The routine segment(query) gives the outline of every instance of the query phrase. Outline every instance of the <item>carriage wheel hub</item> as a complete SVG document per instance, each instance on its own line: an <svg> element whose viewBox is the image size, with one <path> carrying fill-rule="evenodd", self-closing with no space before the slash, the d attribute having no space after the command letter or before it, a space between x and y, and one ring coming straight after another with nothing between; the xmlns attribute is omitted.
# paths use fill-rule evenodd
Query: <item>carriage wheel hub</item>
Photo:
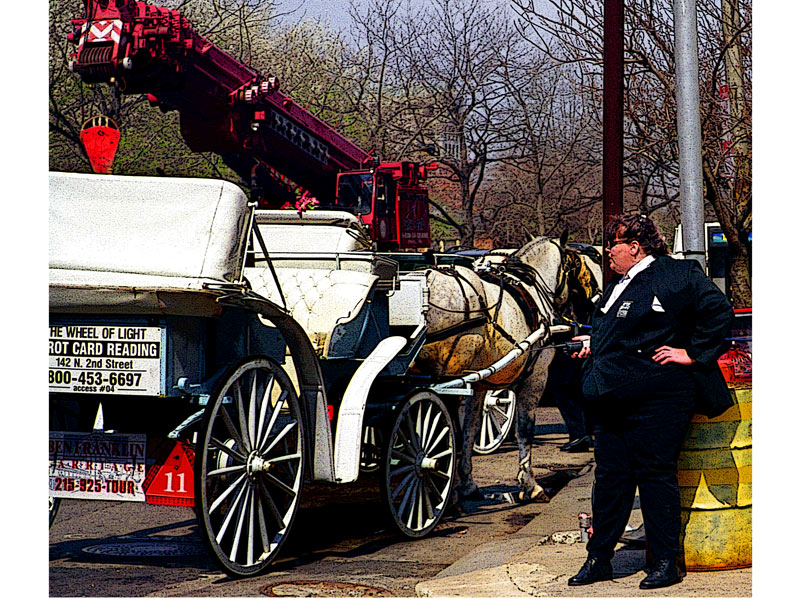
<svg viewBox="0 0 800 599"><path fill-rule="evenodd" d="M258 453L254 452L248 457L247 464L247 472L249 476L254 476L256 473L268 471L271 467L271 463L267 460L263 459Z"/></svg>
<svg viewBox="0 0 800 599"><path fill-rule="evenodd" d="M432 458L427 457L425 452L420 451L416 457L415 464L416 474L421 477L423 476L425 470L435 469L437 464L437 460Z"/></svg>
<svg viewBox="0 0 800 599"><path fill-rule="evenodd" d="M437 460L432 458L424 457L421 462L421 469L435 469L437 465Z"/></svg>

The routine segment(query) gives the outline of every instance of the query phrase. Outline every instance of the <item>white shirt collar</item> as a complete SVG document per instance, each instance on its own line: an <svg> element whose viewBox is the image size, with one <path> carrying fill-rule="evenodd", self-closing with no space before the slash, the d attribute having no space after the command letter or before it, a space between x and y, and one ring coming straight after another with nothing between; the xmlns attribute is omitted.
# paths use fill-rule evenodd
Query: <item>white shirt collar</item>
<svg viewBox="0 0 800 599"><path fill-rule="evenodd" d="M623 276L623 280L626 276L629 281L638 274L644 270L655 260L655 256L651 255L647 255L644 259L637 263L629 269L627 273Z"/></svg>
<svg viewBox="0 0 800 599"><path fill-rule="evenodd" d="M630 268L627 272L614 287L605 303L601 308L602 313L607 313L610 308L622 294L624 290L633 278L648 267L655 259L653 255L649 255Z"/></svg>

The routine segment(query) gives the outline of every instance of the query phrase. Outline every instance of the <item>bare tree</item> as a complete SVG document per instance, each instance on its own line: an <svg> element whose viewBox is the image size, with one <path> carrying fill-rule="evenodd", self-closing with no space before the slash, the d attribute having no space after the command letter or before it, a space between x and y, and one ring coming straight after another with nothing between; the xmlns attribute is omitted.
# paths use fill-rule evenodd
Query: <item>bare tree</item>
<svg viewBox="0 0 800 599"><path fill-rule="evenodd" d="M383 157L424 161L437 160L440 168L432 185L434 200L432 218L453 227L463 244L472 245L476 230L476 202L491 165L505 160L514 150L517 142L511 134L514 129L511 93L514 80L522 74L524 49L505 12L489 0L435 0L412 11L400 0L370 1L352 6L353 29L359 42L362 69L369 74L361 100L361 109L372 126L371 138Z"/></svg>
<svg viewBox="0 0 800 599"><path fill-rule="evenodd" d="M751 137L751 0L697 0L702 125L703 129L703 168L706 198L711 218L719 220L728 239L733 261L733 298L736 305L751 304L748 236L752 229L751 153L749 141ZM626 7L625 63L626 67L626 187L631 191L625 203L645 212L671 211L678 197L675 111L674 46L672 3L667 0L627 0ZM601 3L591 0L549 0L545 3L532 0L512 0L520 17L520 30L529 41L557 61L576 66L582 86L596 90L602 83L603 16ZM730 102L720 95L730 94Z"/></svg>
<svg viewBox="0 0 800 599"><path fill-rule="evenodd" d="M354 100L361 84L359 72L355 72L349 56L351 49L342 32L332 28L318 18L292 23L281 21L271 22L268 30L258 38L251 34L251 50L254 55L247 65L265 74L272 74L278 78L281 90L305 108L334 127L342 129L358 137L362 136L363 130L355 117Z"/></svg>
<svg viewBox="0 0 800 599"><path fill-rule="evenodd" d="M495 174L482 203L482 218L493 230L505 222L527 223L523 230L516 234L519 243L529 235L559 234L565 227L578 234L576 238L593 241L591 230L583 231L587 213L600 200L596 185L600 175L601 140L596 127L597 116L594 111L594 100L572 82L573 70L567 65L553 66L542 57L532 62L527 80L518 82L512 93L515 105L515 137L518 143L505 168ZM503 198L512 188L517 190L510 195L512 208L507 208Z"/></svg>
<svg viewBox="0 0 800 599"><path fill-rule="evenodd" d="M90 166L80 139L81 128L89 118L99 115L109 116L118 126L122 133L113 172L127 174L165 174L220 177L238 181L238 177L215 154L192 152L181 137L177 113L163 113L150 107L145 96L126 96L110 85L86 85L68 69L69 54L75 49L66 39L71 27L70 18L85 16L84 0L50 0L49 106L50 110L50 169L89 172ZM159 4L169 8L176 8L189 18L199 33L244 60L253 55L254 39L262 34L275 15L273 2L252 0L163 0Z"/></svg>
<svg viewBox="0 0 800 599"><path fill-rule="evenodd" d="M408 121L408 115L419 108L422 102L403 76L400 61L400 50L408 41L404 38L408 34L406 17L411 7L402 0L369 0L361 2L351 0L348 11L351 19L350 31L353 47L349 56L349 71L358 82L358 92L353 98L353 110L361 118L369 147L374 149L375 155L382 159L398 158L408 135L403 134L399 140L396 135L398 129L402 129Z"/></svg>

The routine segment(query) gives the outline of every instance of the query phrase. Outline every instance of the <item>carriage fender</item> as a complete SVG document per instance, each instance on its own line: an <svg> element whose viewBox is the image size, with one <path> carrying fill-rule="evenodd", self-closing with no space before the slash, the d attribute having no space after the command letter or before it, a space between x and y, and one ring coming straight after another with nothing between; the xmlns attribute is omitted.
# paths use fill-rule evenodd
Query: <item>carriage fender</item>
<svg viewBox="0 0 800 599"><path fill-rule="evenodd" d="M336 483L346 483L356 481L359 472L363 418L368 395L373 381L385 367L405 346L407 342L405 338L400 336L392 336L382 340L358 368L347 386L341 403L337 423L334 450Z"/></svg>
<svg viewBox="0 0 800 599"><path fill-rule="evenodd" d="M309 433L308 447L311 455L312 479L333 482L335 474L333 459L331 432L327 414L327 401L321 367L313 346L303 328L287 311L270 301L254 293L250 292L242 295L229 295L217 300L223 304L237 306L254 311L277 328L289 347L296 373L299 398L303 406L306 429Z"/></svg>

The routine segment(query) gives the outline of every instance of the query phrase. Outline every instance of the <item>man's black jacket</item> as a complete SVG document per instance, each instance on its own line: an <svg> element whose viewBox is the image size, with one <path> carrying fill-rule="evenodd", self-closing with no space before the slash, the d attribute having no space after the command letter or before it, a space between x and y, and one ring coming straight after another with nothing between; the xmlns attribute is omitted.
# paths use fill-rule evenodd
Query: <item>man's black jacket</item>
<svg viewBox="0 0 800 599"><path fill-rule="evenodd" d="M676 260L662 255L633 278L620 296L604 315L600 309L605 303L602 297L598 303L592 321L591 354L584 365L582 376L584 395L590 400L595 400L612 391L624 391L625 386L635 384L640 388L651 380L664 382L663 375L689 369L697 387L697 411L708 416L718 415L733 403L716 359L731 346L727 338L733 318L733 311L726 297L701 270L695 260ZM696 362L690 367L673 364L660 365L651 359L656 348L663 345L684 349ZM604 293L606 299L620 278L617 274L609 283Z"/></svg>

